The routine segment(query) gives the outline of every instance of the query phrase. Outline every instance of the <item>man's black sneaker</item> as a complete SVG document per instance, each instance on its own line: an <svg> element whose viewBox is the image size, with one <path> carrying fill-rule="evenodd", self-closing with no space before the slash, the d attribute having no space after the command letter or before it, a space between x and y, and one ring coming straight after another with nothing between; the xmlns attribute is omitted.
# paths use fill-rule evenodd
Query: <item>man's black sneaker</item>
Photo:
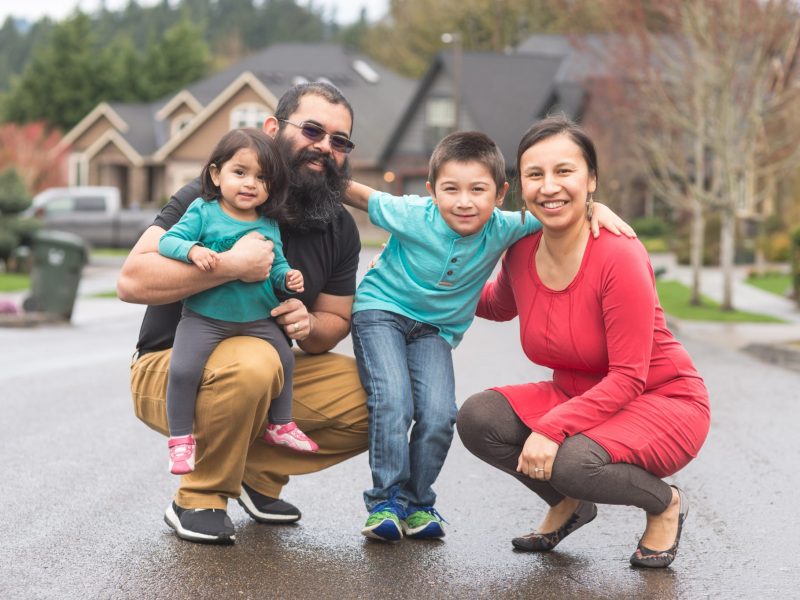
<svg viewBox="0 0 800 600"><path fill-rule="evenodd" d="M280 524L286 524L298 521L301 517L301 513L298 508L287 502L261 494L242 482L242 487L240 496L237 500L242 507L252 518L261 523Z"/></svg>
<svg viewBox="0 0 800 600"><path fill-rule="evenodd" d="M165 522L176 531L177 536L183 539L195 542L214 544L233 544L235 540L235 530L232 523L225 510L219 509L185 509L180 507L173 501L165 513Z"/></svg>

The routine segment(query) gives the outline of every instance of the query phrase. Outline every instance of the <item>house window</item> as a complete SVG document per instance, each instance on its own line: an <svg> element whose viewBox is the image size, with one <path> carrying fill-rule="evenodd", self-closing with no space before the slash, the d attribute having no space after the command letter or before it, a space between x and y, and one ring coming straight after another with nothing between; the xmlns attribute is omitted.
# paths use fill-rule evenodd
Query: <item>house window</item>
<svg viewBox="0 0 800 600"><path fill-rule="evenodd" d="M426 102L425 119L425 144L428 151L432 150L435 146L443 137L452 132L455 126L455 112L454 103L451 98L431 98Z"/></svg>
<svg viewBox="0 0 800 600"><path fill-rule="evenodd" d="M247 127L261 128L265 120L271 113L265 106L258 104L243 104L234 108L231 113L231 129Z"/></svg>

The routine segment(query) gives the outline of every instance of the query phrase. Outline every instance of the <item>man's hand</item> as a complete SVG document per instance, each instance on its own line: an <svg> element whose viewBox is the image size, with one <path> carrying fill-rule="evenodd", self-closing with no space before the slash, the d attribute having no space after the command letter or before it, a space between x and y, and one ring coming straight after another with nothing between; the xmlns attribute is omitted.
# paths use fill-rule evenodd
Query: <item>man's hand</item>
<svg viewBox="0 0 800 600"><path fill-rule="evenodd" d="M188 259L199 268L203 271L212 271L217 265L219 261L219 257L216 252L208 248L199 245L195 245L188 251Z"/></svg>
<svg viewBox="0 0 800 600"><path fill-rule="evenodd" d="M518 460L517 471L537 480L544 481L550 480L553 463L559 448L559 445L548 438L536 432L532 432L526 441Z"/></svg>
<svg viewBox="0 0 800 600"><path fill-rule="evenodd" d="M235 274L238 279L247 282L264 281L269 275L274 258L273 242L265 239L259 232L251 232L237 241L230 250L225 253L225 260L230 262L229 272Z"/></svg>
<svg viewBox="0 0 800 600"><path fill-rule="evenodd" d="M312 323L311 316L303 302L296 298L290 298L271 310L271 315L275 320L277 324L281 326L289 337L299 342L305 339L311 334L312 328Z"/></svg>
<svg viewBox="0 0 800 600"><path fill-rule="evenodd" d="M594 202L593 207L591 221L591 229L593 237L597 238L601 227L616 235L623 234L630 238L637 237L635 231L623 220L607 206L598 202Z"/></svg>

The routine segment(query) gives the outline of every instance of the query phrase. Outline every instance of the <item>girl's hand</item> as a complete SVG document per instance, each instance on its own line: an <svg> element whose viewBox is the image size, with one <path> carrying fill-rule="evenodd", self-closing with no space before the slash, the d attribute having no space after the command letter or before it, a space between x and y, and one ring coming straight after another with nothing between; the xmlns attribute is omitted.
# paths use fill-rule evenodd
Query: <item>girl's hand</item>
<svg viewBox="0 0 800 600"><path fill-rule="evenodd" d="M298 270L292 269L287 272L286 277L286 288L294 292L299 293L304 292L304 279L302 273Z"/></svg>
<svg viewBox="0 0 800 600"><path fill-rule="evenodd" d="M552 466L559 447L557 443L542 435L535 432L532 432L526 441L518 460L517 472L523 473L534 479L542 481L549 481L552 473Z"/></svg>
<svg viewBox="0 0 800 600"><path fill-rule="evenodd" d="M591 229L593 237L597 238L601 227L616 235L623 234L630 238L637 237L635 231L623 220L607 206L598 202L594 202L591 221Z"/></svg>
<svg viewBox="0 0 800 600"><path fill-rule="evenodd" d="M188 259L203 271L212 271L217 266L219 259L218 253L206 247L195 245L190 250L188 254Z"/></svg>

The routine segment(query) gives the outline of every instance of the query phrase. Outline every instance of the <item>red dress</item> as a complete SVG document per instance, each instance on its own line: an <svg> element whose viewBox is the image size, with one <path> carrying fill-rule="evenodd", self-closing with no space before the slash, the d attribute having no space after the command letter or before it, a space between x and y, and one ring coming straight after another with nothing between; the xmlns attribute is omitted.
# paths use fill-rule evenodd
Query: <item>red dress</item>
<svg viewBox="0 0 800 600"><path fill-rule="evenodd" d="M577 275L564 291L552 291L539 280L534 256L541 238L541 232L522 239L508 250L497 279L485 285L476 315L503 322L519 315L523 350L532 362L554 369L552 381L493 388L505 396L519 417L533 430L560 444L568 436L582 433L604 447L614 463L635 463L660 478L675 473L696 456L708 433L710 418L708 393L687 352L669 331L655 289L655 280L647 252L639 241L601 231L599 239L590 237Z"/></svg>

